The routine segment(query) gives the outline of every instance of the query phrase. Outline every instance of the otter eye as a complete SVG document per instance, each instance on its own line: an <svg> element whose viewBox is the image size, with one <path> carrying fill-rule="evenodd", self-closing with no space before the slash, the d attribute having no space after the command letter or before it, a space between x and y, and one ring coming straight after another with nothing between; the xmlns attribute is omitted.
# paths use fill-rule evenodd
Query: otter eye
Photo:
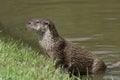
<svg viewBox="0 0 120 80"><path fill-rule="evenodd" d="M41 23L38 21L36 21L36 23Z"/></svg>
<svg viewBox="0 0 120 80"><path fill-rule="evenodd" d="M49 25L49 22L44 22L45 25Z"/></svg>

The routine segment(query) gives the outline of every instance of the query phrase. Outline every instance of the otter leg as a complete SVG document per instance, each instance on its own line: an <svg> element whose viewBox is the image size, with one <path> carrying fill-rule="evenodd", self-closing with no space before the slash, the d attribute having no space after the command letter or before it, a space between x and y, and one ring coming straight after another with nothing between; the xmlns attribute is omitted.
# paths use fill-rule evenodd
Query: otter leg
<svg viewBox="0 0 120 80"><path fill-rule="evenodd" d="M54 65L55 69L56 69L61 66L62 66L63 62L61 59L58 59L54 61Z"/></svg>
<svg viewBox="0 0 120 80"><path fill-rule="evenodd" d="M74 63L70 63L69 68L68 66L68 71L69 77L72 77L72 75L77 76L79 77L80 75L80 71L79 67L75 64Z"/></svg>

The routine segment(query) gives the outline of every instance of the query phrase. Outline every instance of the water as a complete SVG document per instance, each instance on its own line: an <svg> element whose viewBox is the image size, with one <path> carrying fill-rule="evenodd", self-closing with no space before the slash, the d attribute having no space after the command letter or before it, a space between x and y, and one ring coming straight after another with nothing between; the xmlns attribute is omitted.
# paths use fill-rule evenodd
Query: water
<svg viewBox="0 0 120 80"><path fill-rule="evenodd" d="M51 19L55 24L57 28L60 35L67 39L67 40L75 42L82 47L87 49L95 54L104 60L106 64L114 63L118 61L120 61L120 35L119 37L120 31L120 1L118 0L16 0L2 0L4 1L0 1L0 36L5 37L9 37L7 36L13 37L18 40L22 40L27 43L28 43L33 46L39 48L36 35L26 30L25 25L30 19L38 17L45 17ZM114 80L120 80L120 68L115 68L111 69L108 69L104 78L110 79L114 78Z"/></svg>

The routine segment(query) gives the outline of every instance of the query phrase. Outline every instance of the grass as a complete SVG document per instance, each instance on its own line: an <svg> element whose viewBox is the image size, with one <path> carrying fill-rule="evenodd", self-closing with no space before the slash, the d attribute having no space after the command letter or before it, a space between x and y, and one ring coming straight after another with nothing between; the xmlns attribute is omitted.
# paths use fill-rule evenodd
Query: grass
<svg viewBox="0 0 120 80"><path fill-rule="evenodd" d="M34 51L29 49L28 47L24 47L22 43L20 45L19 42L14 42L14 43L10 41L6 43L0 40L0 80L57 80L55 79L59 80L63 79L64 80L68 79L68 75L62 74L60 74L59 70L54 70L54 69L51 65L53 64L52 61L46 60L42 55L38 55L38 53Z"/></svg>
<svg viewBox="0 0 120 80"><path fill-rule="evenodd" d="M0 41L0 80L74 80L74 77L70 79L68 75L69 74L67 74L60 72L60 69L55 70L53 66L52 67L53 63L52 61L47 59L47 60L42 56L44 55L41 55L37 52L33 50L32 50L28 47L23 46L23 43L19 42L20 41L16 42L11 41L5 42L1 40ZM90 80L86 78L87 79L81 79L84 80Z"/></svg>

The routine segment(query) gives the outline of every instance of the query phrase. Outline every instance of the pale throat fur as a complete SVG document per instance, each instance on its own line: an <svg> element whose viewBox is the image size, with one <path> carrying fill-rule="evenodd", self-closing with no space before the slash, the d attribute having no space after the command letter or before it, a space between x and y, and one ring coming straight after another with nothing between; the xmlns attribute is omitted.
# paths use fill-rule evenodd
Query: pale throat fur
<svg viewBox="0 0 120 80"><path fill-rule="evenodd" d="M49 23L51 24L44 25L44 27L41 26L43 25L39 25L38 28L37 32L39 40L39 43L43 49L47 54L50 58L56 57L55 56L55 50L54 50L57 43L57 40L59 37L58 33L53 23Z"/></svg>
<svg viewBox="0 0 120 80"><path fill-rule="evenodd" d="M42 47L47 51L51 51L53 49L54 45L55 41L54 43L53 37L49 29L46 31L46 32L41 35L42 36L40 40L39 38L39 42Z"/></svg>
<svg viewBox="0 0 120 80"><path fill-rule="evenodd" d="M47 56L52 59L55 59L55 53L54 49L56 45L56 40L53 38L55 38L53 34L52 35L52 31L49 30L51 29L48 29L45 31L46 32L41 35L42 36L40 40L39 38L39 42L41 46L46 52Z"/></svg>

